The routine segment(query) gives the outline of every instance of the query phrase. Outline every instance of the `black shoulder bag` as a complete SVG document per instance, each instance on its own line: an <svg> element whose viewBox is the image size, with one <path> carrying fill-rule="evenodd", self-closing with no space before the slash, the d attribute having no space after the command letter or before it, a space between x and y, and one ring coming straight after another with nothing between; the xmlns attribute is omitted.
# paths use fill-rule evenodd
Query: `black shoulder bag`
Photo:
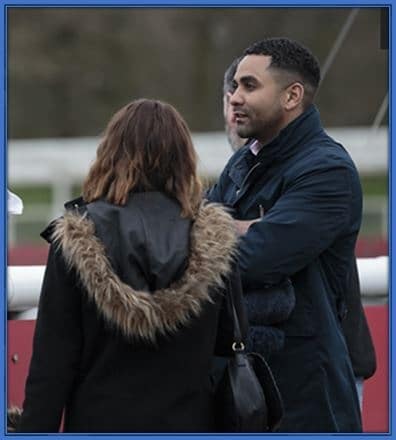
<svg viewBox="0 0 396 440"><path fill-rule="evenodd" d="M241 333L239 320L235 308L232 289L226 294L230 302L234 325L234 340L232 344L233 355L228 360L222 378L217 386L215 398L215 407L216 427L218 432L273 432L278 428L283 415L283 406L279 390L268 364L259 353L246 353Z"/></svg>

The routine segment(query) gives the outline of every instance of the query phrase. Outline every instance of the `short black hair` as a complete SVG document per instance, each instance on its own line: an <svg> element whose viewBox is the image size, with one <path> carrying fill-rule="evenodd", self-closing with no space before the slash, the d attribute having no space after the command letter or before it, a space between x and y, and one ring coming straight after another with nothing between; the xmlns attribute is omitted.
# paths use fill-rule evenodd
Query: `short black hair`
<svg viewBox="0 0 396 440"><path fill-rule="evenodd" d="M233 92L235 87L234 86L234 81L233 83L234 78L238 65L242 58L243 57L238 57L234 59L226 70L224 74L223 85L223 94L225 95L226 93Z"/></svg>
<svg viewBox="0 0 396 440"><path fill-rule="evenodd" d="M245 50L243 55L262 55L271 56L271 61L270 68L282 70L292 74L297 74L301 79L306 89L306 92L310 95L312 100L320 81L320 67L318 61L308 48L297 42L286 38L281 37L279 38L269 38L254 43Z"/></svg>

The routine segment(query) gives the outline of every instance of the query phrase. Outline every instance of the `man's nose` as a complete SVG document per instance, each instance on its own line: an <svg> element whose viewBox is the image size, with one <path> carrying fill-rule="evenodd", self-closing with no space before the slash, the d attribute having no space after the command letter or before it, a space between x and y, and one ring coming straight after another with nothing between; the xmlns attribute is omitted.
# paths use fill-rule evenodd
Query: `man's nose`
<svg viewBox="0 0 396 440"><path fill-rule="evenodd" d="M243 96L241 92L240 91L239 86L233 93L230 97L229 100L230 105L233 106L241 105L243 102Z"/></svg>

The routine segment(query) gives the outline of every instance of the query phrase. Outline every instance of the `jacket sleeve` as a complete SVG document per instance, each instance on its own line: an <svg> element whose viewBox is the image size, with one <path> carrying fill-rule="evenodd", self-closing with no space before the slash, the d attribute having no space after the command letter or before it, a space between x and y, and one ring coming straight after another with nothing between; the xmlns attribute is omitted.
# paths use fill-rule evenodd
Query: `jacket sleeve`
<svg viewBox="0 0 396 440"><path fill-rule="evenodd" d="M220 176L219 180L211 187L207 190L204 196L209 202L218 203L222 203L223 201L222 186L222 176Z"/></svg>
<svg viewBox="0 0 396 440"><path fill-rule="evenodd" d="M296 273L320 255L349 225L352 207L351 170L344 166L324 166L313 167L307 172L302 173L286 188L284 192L274 205L260 221L252 225L240 241L240 265L243 283L245 287L258 284L270 285L278 283L285 276L289 276Z"/></svg>
<svg viewBox="0 0 396 440"><path fill-rule="evenodd" d="M224 294L220 311L217 336L215 351L215 355L220 356L227 356L231 354L232 350L232 344L234 341L234 318L231 303L228 296L232 295L241 330L242 338L245 342L246 341L248 330L248 324L247 315L243 299L240 273L237 265L235 265L226 281Z"/></svg>
<svg viewBox="0 0 396 440"><path fill-rule="evenodd" d="M58 432L60 427L62 413L77 374L79 366L82 341L81 331L80 300L81 293L76 283L74 271L69 271L60 252L51 245L41 293L33 343L33 352L28 376L25 389L25 398L21 420L18 427L18 432Z"/></svg>

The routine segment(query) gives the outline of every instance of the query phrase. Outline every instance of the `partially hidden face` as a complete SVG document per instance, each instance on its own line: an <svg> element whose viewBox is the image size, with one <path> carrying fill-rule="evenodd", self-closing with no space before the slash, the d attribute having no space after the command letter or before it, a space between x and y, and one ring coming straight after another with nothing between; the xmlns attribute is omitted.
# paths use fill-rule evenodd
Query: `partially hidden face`
<svg viewBox="0 0 396 440"><path fill-rule="evenodd" d="M235 151L241 147L246 143L246 139L239 136L237 132L237 128L236 117L230 104L231 92L223 95L223 106L225 126L225 130L227 137L229 143L233 150Z"/></svg>

